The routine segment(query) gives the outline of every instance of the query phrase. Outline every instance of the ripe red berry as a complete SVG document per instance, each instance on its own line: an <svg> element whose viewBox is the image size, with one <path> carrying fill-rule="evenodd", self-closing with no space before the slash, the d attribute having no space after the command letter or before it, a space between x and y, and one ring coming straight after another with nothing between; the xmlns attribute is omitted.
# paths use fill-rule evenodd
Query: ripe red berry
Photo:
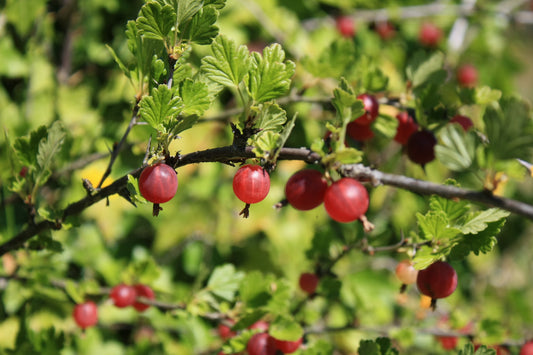
<svg viewBox="0 0 533 355"><path fill-rule="evenodd" d="M73 313L73 317L78 326L84 329L91 326L95 325L98 321L98 311L97 307L95 303L91 301L87 301L83 303L78 304L74 307Z"/></svg>
<svg viewBox="0 0 533 355"><path fill-rule="evenodd" d="M443 36L443 33L441 29L435 25L431 23L423 23L420 28L419 33L419 40L422 45L429 47L434 47L438 45Z"/></svg>
<svg viewBox="0 0 533 355"><path fill-rule="evenodd" d="M324 206L329 216L336 221L345 223L355 221L365 214L369 205L369 198L368 193L364 186L358 181L354 179L345 177L338 180L331 184L326 191L324 199Z"/></svg>
<svg viewBox="0 0 533 355"><path fill-rule="evenodd" d="M115 286L111 289L110 296L113 300L116 307L122 308L133 305L135 302L137 295L135 288L131 286L123 284L120 284Z"/></svg>
<svg viewBox="0 0 533 355"><path fill-rule="evenodd" d="M363 101L365 113L356 119L355 118L355 122L360 125L368 125L374 121L377 117L379 113L379 104L375 96L364 93L356 97Z"/></svg>
<svg viewBox="0 0 533 355"><path fill-rule="evenodd" d="M275 355L276 351L276 347L275 340L267 333L257 333L252 336L249 340L247 344L247 349L248 355Z"/></svg>
<svg viewBox="0 0 533 355"><path fill-rule="evenodd" d="M258 203L266 197L270 188L270 178L268 173L261 167L257 165L252 165L248 164L239 168L234 177L233 182L233 189L236 196L242 201L248 204Z"/></svg>
<svg viewBox="0 0 533 355"><path fill-rule="evenodd" d="M176 171L171 167L165 164L160 163L151 166L147 166L142 172L139 178L139 189L142 196L150 202L158 204L167 202L174 197L178 187L178 181Z"/></svg>
<svg viewBox="0 0 533 355"><path fill-rule="evenodd" d="M470 64L464 64L458 68L456 74L457 80L460 85L464 87L473 87L476 85L478 78L478 73L476 67Z"/></svg>
<svg viewBox="0 0 533 355"><path fill-rule="evenodd" d="M23 166L19 172L19 176L22 178L25 178L27 176L28 170L29 170L27 166Z"/></svg>
<svg viewBox="0 0 533 355"><path fill-rule="evenodd" d="M367 141L373 138L374 137L374 133L371 128L371 125L362 125L357 122L357 121L351 121L347 126L347 131L348 136L355 140L360 142Z"/></svg>
<svg viewBox="0 0 533 355"><path fill-rule="evenodd" d="M144 297L149 299L153 299L155 298L155 294L154 292L149 286L141 284L138 284L134 286L135 292L136 290L137 297ZM135 301L133 305L133 306L138 312L142 312L149 308L150 306L141 302L137 301Z"/></svg>
<svg viewBox="0 0 533 355"><path fill-rule="evenodd" d="M409 285L415 283L417 279L418 271L409 260L402 260L396 265L395 273L397 277L402 284L401 292L405 292L406 285Z"/></svg>
<svg viewBox="0 0 533 355"><path fill-rule="evenodd" d="M342 36L346 38L350 38L354 36L355 36L356 31L355 24L354 20L350 17L346 16L341 16L336 18L336 25L337 29Z"/></svg>
<svg viewBox="0 0 533 355"><path fill-rule="evenodd" d="M457 278L457 274L451 265L442 261L437 261L425 269L418 272L417 281L417 287L421 293L432 298L432 306L434 309L436 299L445 298L452 294L456 289L458 280Z"/></svg>
<svg viewBox="0 0 533 355"><path fill-rule="evenodd" d="M313 273L302 273L300 276L299 281L299 285L301 289L309 294L311 294L315 293L317 287L319 282L319 279L317 275Z"/></svg>
<svg viewBox="0 0 533 355"><path fill-rule="evenodd" d="M302 338L299 339L295 341L287 341L279 340L274 338L276 348L284 354L289 354L293 353L298 350L302 342Z"/></svg>
<svg viewBox="0 0 533 355"><path fill-rule="evenodd" d="M396 119L398 120L398 124L396 134L394 140L402 145L406 145L411 135L418 131L418 125L412 117L405 111L396 114Z"/></svg>
<svg viewBox="0 0 533 355"><path fill-rule="evenodd" d="M469 128L473 127L473 123L471 119L469 117L461 115L455 115L450 119L450 123L457 123L461 125L463 127L464 131L468 131Z"/></svg>
<svg viewBox="0 0 533 355"><path fill-rule="evenodd" d="M521 348L520 353L519 355L533 355L533 341L527 341Z"/></svg>
<svg viewBox="0 0 533 355"><path fill-rule="evenodd" d="M437 336L436 338L440 343L443 349L450 351L456 348L458 342L458 338L454 336Z"/></svg>
<svg viewBox="0 0 533 355"><path fill-rule="evenodd" d="M285 194L288 201L293 207L299 210L309 210L315 208L323 202L325 192L327 188L327 182L322 173L316 170L310 169L304 169L291 176L285 187Z"/></svg>
<svg viewBox="0 0 533 355"><path fill-rule="evenodd" d="M218 332L219 336L223 339L226 340L233 337L237 334L235 331L231 330L231 327L225 324L222 324L222 323L218 325ZM228 323L234 324L234 321L230 320L229 319Z"/></svg>
<svg viewBox="0 0 533 355"><path fill-rule="evenodd" d="M388 40L392 38L396 35L396 30L394 26L391 22L387 21L380 21L375 24L375 30L381 38L383 40Z"/></svg>
<svg viewBox="0 0 533 355"><path fill-rule="evenodd" d="M413 133L408 140L407 145L407 154L410 160L416 163L424 166L426 164L434 160L435 158L435 152L434 148L437 143L437 141L434 135L431 131L424 130Z"/></svg>

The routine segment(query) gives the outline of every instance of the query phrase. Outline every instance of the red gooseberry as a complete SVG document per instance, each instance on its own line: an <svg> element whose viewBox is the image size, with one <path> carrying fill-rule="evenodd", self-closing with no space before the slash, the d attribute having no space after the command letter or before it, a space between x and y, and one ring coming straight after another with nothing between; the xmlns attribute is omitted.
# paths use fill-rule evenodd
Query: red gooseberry
<svg viewBox="0 0 533 355"><path fill-rule="evenodd" d="M398 124L396 134L394 138L395 141L402 145L406 145L411 135L418 131L418 125L412 117L406 111L402 111L396 115L396 119L398 120Z"/></svg>
<svg viewBox="0 0 533 355"><path fill-rule="evenodd" d="M428 163L435 159L435 145L437 144L437 140L432 132L427 130L422 130L412 134L408 140L407 145L407 154L410 160L414 162L423 166Z"/></svg>
<svg viewBox="0 0 533 355"><path fill-rule="evenodd" d="M431 23L426 22L421 25L419 32L419 40L422 45L429 47L434 47L438 45L443 36L443 33L441 29L435 25Z"/></svg>
<svg viewBox="0 0 533 355"><path fill-rule="evenodd" d="M365 214L369 205L369 198L368 193L364 186L357 180L350 178L344 177L332 183L326 191L324 199L324 206L329 216L336 221L345 223L355 221Z"/></svg>
<svg viewBox="0 0 533 355"><path fill-rule="evenodd" d="M86 302L78 304L74 307L73 313L73 317L77 325L83 329L95 325L98 321L98 311L97 307L95 303L91 301L86 301Z"/></svg>
<svg viewBox="0 0 533 355"><path fill-rule="evenodd" d="M226 340L233 337L237 334L235 331L231 330L230 326L226 324L220 323L218 326L218 333L221 338L225 340ZM234 324L235 322L231 320L228 320L227 323L230 324Z"/></svg>
<svg viewBox="0 0 533 355"><path fill-rule="evenodd" d="M291 354L298 350L301 344L303 339L301 338L295 341L287 341L279 340L274 338L276 348L284 354Z"/></svg>
<svg viewBox="0 0 533 355"><path fill-rule="evenodd" d="M360 142L367 141L373 138L374 137L374 133L371 128L371 125L362 125L357 122L357 121L351 121L347 126L347 131L348 136L355 140Z"/></svg>
<svg viewBox="0 0 533 355"><path fill-rule="evenodd" d="M458 115L460 114L454 116L450 119L450 123L456 123L462 126L465 132L466 131L472 127L473 127L473 123L471 119L469 117L461 115Z"/></svg>
<svg viewBox="0 0 533 355"><path fill-rule="evenodd" d="M533 341L527 341L521 348L520 353L519 355L533 355Z"/></svg>
<svg viewBox="0 0 533 355"><path fill-rule="evenodd" d="M299 285L301 289L309 294L311 294L315 293L317 287L319 282L319 279L317 275L313 273L302 273L300 276L299 281Z"/></svg>
<svg viewBox="0 0 533 355"><path fill-rule="evenodd" d="M135 288L131 286L123 284L115 285L111 290L110 297L114 301L114 305L117 307L122 308L133 305L135 302L137 295Z"/></svg>
<svg viewBox="0 0 533 355"><path fill-rule="evenodd" d="M379 103L376 98L376 97L370 94L365 93L357 96L357 99L362 100L363 102L365 113L354 120L360 125L368 125L374 121L378 117L379 111Z"/></svg>
<svg viewBox="0 0 533 355"><path fill-rule="evenodd" d="M291 176L287 182L285 188L285 192L286 198L290 205L299 210L309 210L315 208L323 202L325 192L327 188L327 182L322 173L316 170L310 169L304 169Z"/></svg>
<svg viewBox="0 0 533 355"><path fill-rule="evenodd" d="M457 70L456 74L457 80L460 85L464 87L473 87L476 85L478 78L478 73L476 67L470 64L465 64L460 66Z"/></svg>
<svg viewBox="0 0 533 355"><path fill-rule="evenodd" d="M135 292L136 290L137 297L144 297L148 299L155 299L155 294L154 292L149 286L141 284L138 284L134 286ZM142 312L149 308L151 306L150 305L143 303L139 301L135 301L133 305L133 306L138 312Z"/></svg>
<svg viewBox="0 0 533 355"><path fill-rule="evenodd" d="M233 189L236 196L242 201L248 204L258 203L266 197L270 189L270 179L269 175L261 166L248 164L239 168L233 179Z"/></svg>
<svg viewBox="0 0 533 355"><path fill-rule="evenodd" d="M267 333L255 333L249 340L247 344L247 349L248 355L275 355L276 351L276 347L275 340Z"/></svg>
<svg viewBox="0 0 533 355"><path fill-rule="evenodd" d="M338 31L342 36L346 38L350 38L354 36L356 32L355 24L354 20L350 17L346 16L340 16L335 19L336 24L336 27Z"/></svg>
<svg viewBox="0 0 533 355"><path fill-rule="evenodd" d="M172 199L176 193L178 186L178 181L176 171L171 167L165 164L159 163L154 165L145 167L142 172L139 178L139 189L142 196L149 201L156 204L164 203Z"/></svg>
<svg viewBox="0 0 533 355"><path fill-rule="evenodd" d="M445 298L452 294L456 289L458 280L456 271L454 269L451 265L443 261L437 261L425 269L419 271L417 278L417 286L420 292L425 295L431 297L432 301L432 308L435 308L436 299Z"/></svg>
<svg viewBox="0 0 533 355"><path fill-rule="evenodd" d="M396 31L395 27L391 22L387 21L380 21L375 24L375 30L381 38L383 40L388 40L392 38L396 35Z"/></svg>

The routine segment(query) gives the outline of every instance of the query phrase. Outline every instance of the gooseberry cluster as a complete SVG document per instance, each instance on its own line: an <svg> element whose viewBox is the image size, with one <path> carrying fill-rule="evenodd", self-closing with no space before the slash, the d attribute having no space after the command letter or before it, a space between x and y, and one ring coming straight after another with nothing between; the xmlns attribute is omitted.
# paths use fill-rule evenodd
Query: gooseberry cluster
<svg viewBox="0 0 533 355"><path fill-rule="evenodd" d="M110 292L109 296L113 301L114 305L119 308L124 308L130 306L134 307L139 312L143 312L150 307L149 305L137 300L138 297L143 297L149 299L155 299L155 292L149 286L142 284L130 285L120 284L113 287ZM83 329L93 326L98 322L98 309L96 305L93 301L86 301L75 306L72 315L77 325Z"/></svg>

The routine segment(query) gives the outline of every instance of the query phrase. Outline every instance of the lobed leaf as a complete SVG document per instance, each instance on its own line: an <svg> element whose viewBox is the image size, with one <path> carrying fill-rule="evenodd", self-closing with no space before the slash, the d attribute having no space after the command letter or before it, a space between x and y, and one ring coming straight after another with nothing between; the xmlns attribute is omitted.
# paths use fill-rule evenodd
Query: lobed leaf
<svg viewBox="0 0 533 355"><path fill-rule="evenodd" d="M163 5L157 2L148 2L142 6L139 17L137 19L137 26L139 30L139 34L147 38L151 38L165 42L175 24L176 18L176 14L174 8L167 4Z"/></svg>
<svg viewBox="0 0 533 355"><path fill-rule="evenodd" d="M213 7L204 7L188 22L180 27L182 34L182 38L188 41L203 45L211 44L214 38L218 35L219 29L215 24L219 15L218 11Z"/></svg>
<svg viewBox="0 0 533 355"><path fill-rule="evenodd" d="M463 234L476 234L488 228L488 223L495 222L499 221L509 216L509 212L495 208L490 209L477 213L472 217L470 217L463 225L458 227Z"/></svg>
<svg viewBox="0 0 533 355"><path fill-rule="evenodd" d="M225 86L236 88L248 73L250 65L250 58L248 50L245 46L236 47L235 43L224 36L218 36L213 42L211 48L214 56L207 56L202 59L202 70L210 80Z"/></svg>
<svg viewBox="0 0 533 355"><path fill-rule="evenodd" d="M62 125L59 121L55 121L49 129L48 134L46 139L41 139L39 143L37 158L37 165L39 168L38 174L36 180L36 185L46 182L51 173L51 166L57 154L61 151L66 135Z"/></svg>
<svg viewBox="0 0 533 355"><path fill-rule="evenodd" d="M207 285L207 289L213 294L231 303L234 300L235 294L239 287L240 283L244 277L244 273L235 270L235 266L231 264L227 264L215 268L208 281Z"/></svg>
<svg viewBox="0 0 533 355"><path fill-rule="evenodd" d="M295 341L299 339L303 336L303 330L299 323L293 319L288 317L286 316L279 316L274 320L270 326L269 330L269 334L275 338L279 340L288 341Z"/></svg>
<svg viewBox="0 0 533 355"><path fill-rule="evenodd" d="M139 105L140 107L139 113L142 119L152 126L156 130L162 131L166 130L165 126L183 110L183 106L181 98L173 93L175 92L163 84L161 84L152 91L152 95L143 97Z"/></svg>
<svg viewBox="0 0 533 355"><path fill-rule="evenodd" d="M182 113L186 115L195 115L202 116L209 107L211 103L210 99L207 85L201 82L194 82L190 79L186 79L183 83L180 88L180 94L182 101L183 108Z"/></svg>
<svg viewBox="0 0 533 355"><path fill-rule="evenodd" d="M252 58L252 63L248 85L251 97L257 102L262 102L276 98L283 95L289 90L291 83L291 78L294 74L295 70L295 63L289 60L285 62L285 53L280 45L276 43L264 49L262 57L259 53L254 52Z"/></svg>
<svg viewBox="0 0 533 355"><path fill-rule="evenodd" d="M435 152L438 160L453 171L464 171L471 167L475 159L476 145L476 137L474 132L465 132L461 126L448 124L443 129L440 136L441 142L435 148Z"/></svg>

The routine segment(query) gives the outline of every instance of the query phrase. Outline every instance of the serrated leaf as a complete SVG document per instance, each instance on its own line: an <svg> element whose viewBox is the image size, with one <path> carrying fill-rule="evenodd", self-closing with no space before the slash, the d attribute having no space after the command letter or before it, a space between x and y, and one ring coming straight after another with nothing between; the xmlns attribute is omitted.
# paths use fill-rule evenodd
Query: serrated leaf
<svg viewBox="0 0 533 355"><path fill-rule="evenodd" d="M449 221L454 221L459 218L464 216L470 209L470 205L467 201L463 200L456 201L449 199L444 198L433 194L430 198L430 209L434 211L442 211L446 214Z"/></svg>
<svg viewBox="0 0 533 355"><path fill-rule="evenodd" d="M234 266L230 264L228 264L215 268L209 279L207 284L207 288L210 292L219 297L229 302L232 302L239 287L241 281L244 277L244 273L235 270Z"/></svg>
<svg viewBox="0 0 533 355"><path fill-rule="evenodd" d="M474 216L469 218L463 225L458 227L463 234L476 234L484 230L488 227L488 223L495 222L505 218L509 216L509 212L495 208L490 209L476 213Z"/></svg>
<svg viewBox="0 0 533 355"><path fill-rule="evenodd" d="M182 101L183 109L182 113L186 115L195 115L202 116L209 107L211 103L209 96L207 85L201 82L194 82L190 79L186 79L183 83L180 88L180 94Z"/></svg>
<svg viewBox="0 0 533 355"><path fill-rule="evenodd" d="M197 12L201 10L203 4L202 0L172 0L176 4L175 6L177 14L177 21L180 26L191 19Z"/></svg>
<svg viewBox="0 0 533 355"><path fill-rule="evenodd" d="M392 348L392 343L390 339L385 337L380 337L376 339L376 343L379 345L381 354L384 355L398 355L399 353L396 349Z"/></svg>
<svg viewBox="0 0 533 355"><path fill-rule="evenodd" d="M51 166L57 154L61 151L66 135L62 125L59 121L55 121L49 129L48 134L46 139L42 139L39 143L37 158L37 165L39 169L35 184L37 185L43 184L47 180L51 173Z"/></svg>
<svg viewBox="0 0 533 355"><path fill-rule="evenodd" d="M37 156L39 147L39 143L48 136L48 130L45 126L41 126L35 130L31 132L29 136L21 137L17 138L14 143L13 147L19 160L23 165L32 166L37 166Z"/></svg>
<svg viewBox="0 0 533 355"><path fill-rule="evenodd" d="M471 253L471 252L478 256L481 253L485 254L492 251L497 242L496 236L500 233L501 229L507 220L503 219L494 222L488 223L487 228L476 234L468 234L461 238L459 242L453 247L450 253L450 259L460 260L463 259Z"/></svg>
<svg viewBox="0 0 533 355"><path fill-rule="evenodd" d="M275 338L279 340L288 341L295 341L299 339L303 336L303 330L299 323L292 319L285 316L278 316L270 326L269 330L269 334Z"/></svg>
<svg viewBox="0 0 533 355"><path fill-rule="evenodd" d="M219 36L212 42L211 48L214 56L207 56L202 59L202 70L210 80L225 86L232 87L237 87L248 73L250 65L250 58L248 50L245 46L236 47L235 43L223 36Z"/></svg>
<svg viewBox="0 0 533 355"><path fill-rule="evenodd" d="M289 60L285 61L285 53L280 45L276 43L264 48L262 57L258 52L253 52L251 69L249 75L249 89L251 97L257 102L262 102L276 98L285 94L289 90L291 83L291 79L295 71L295 63Z"/></svg>
<svg viewBox="0 0 533 355"><path fill-rule="evenodd" d="M463 128L459 125L446 125L441 132L440 137L442 143L437 144L435 151L437 159L452 171L464 171L471 167L475 159L476 143L476 136L474 132L465 132Z"/></svg>
<svg viewBox="0 0 533 355"><path fill-rule="evenodd" d="M226 0L204 0L204 6L212 6L218 10L222 9L226 4Z"/></svg>
<svg viewBox="0 0 533 355"><path fill-rule="evenodd" d="M334 153L327 155L324 159L324 164L327 164L329 162L338 162L342 164L354 164L358 163L362 161L363 153L357 149L349 147L350 148L345 148Z"/></svg>
<svg viewBox="0 0 533 355"><path fill-rule="evenodd" d="M215 24L219 15L218 11L213 7L205 7L194 15L190 21L180 27L182 38L188 41L203 45L210 44L218 34L219 30Z"/></svg>
<svg viewBox="0 0 533 355"><path fill-rule="evenodd" d="M378 344L371 340L361 340L359 344L358 353L358 354L365 355L381 355L380 351L379 346Z"/></svg>
<svg viewBox="0 0 533 355"><path fill-rule="evenodd" d="M422 52L417 52L407 69L408 75L412 76L412 84L415 88L423 85L434 84L441 85L445 80L447 75L446 71L442 69L444 62L444 54L440 52L433 53L429 58Z"/></svg>
<svg viewBox="0 0 533 355"><path fill-rule="evenodd" d="M163 5L157 2L148 2L142 6L139 17L137 19L137 26L141 35L147 38L152 38L158 40L166 41L167 35L168 37L176 21L176 14L174 8L169 5Z"/></svg>
<svg viewBox="0 0 533 355"><path fill-rule="evenodd" d="M198 120L199 117L196 115L193 115L189 116L179 117L177 122L175 126L173 127L172 132L175 135L179 134L179 133L189 129L195 125Z"/></svg>
<svg viewBox="0 0 533 355"><path fill-rule="evenodd" d="M433 248L426 246L422 246L417 252L413 260L414 266L416 269L421 270L426 268L443 257L443 254L439 253L434 253Z"/></svg>
<svg viewBox="0 0 533 355"><path fill-rule="evenodd" d="M417 213L417 217L418 225L421 230L423 234L424 239L428 240L443 241L447 241L449 240L461 232L461 230L451 226L448 219L446 215L443 211L430 211L424 215Z"/></svg>
<svg viewBox="0 0 533 355"><path fill-rule="evenodd" d="M272 157L273 152L278 148L278 142L280 138L280 134L272 131L267 131L254 138L253 143L253 151L256 156L268 160Z"/></svg>
<svg viewBox="0 0 533 355"><path fill-rule="evenodd" d="M242 301L250 308L255 308L263 306L267 303L270 298L270 294L269 291L272 280L264 276L261 272L257 271L252 271L247 274L244 278L240 285L239 290L239 294Z"/></svg>
<svg viewBox="0 0 533 355"><path fill-rule="evenodd" d="M335 88L333 92L334 97L332 100L332 105L336 108L337 113L342 114L346 108L350 108L354 104L356 103L357 99L355 94L353 90L344 78L341 78L339 85L339 87Z"/></svg>
<svg viewBox="0 0 533 355"><path fill-rule="evenodd" d="M476 88L475 93L475 102L481 105L487 105L493 102L500 100L502 93L501 91L493 89L487 86L484 86Z"/></svg>
<svg viewBox="0 0 533 355"><path fill-rule="evenodd" d="M171 120L175 119L182 109L181 97L174 95L174 91L163 84L162 84L152 91L152 95L143 97L140 103L140 108L139 113L142 119L151 125L155 129L161 131L166 131L166 127Z"/></svg>
<svg viewBox="0 0 533 355"><path fill-rule="evenodd" d="M265 308L272 314L279 315L285 315L289 313L290 309L292 295L291 288L286 281L281 279L276 284L276 288L272 295L272 296Z"/></svg>
<svg viewBox="0 0 533 355"><path fill-rule="evenodd" d="M258 114L255 119L255 123L254 127L262 131L269 131L280 132L287 120L286 112L279 105L275 103L265 103L258 106Z"/></svg>

